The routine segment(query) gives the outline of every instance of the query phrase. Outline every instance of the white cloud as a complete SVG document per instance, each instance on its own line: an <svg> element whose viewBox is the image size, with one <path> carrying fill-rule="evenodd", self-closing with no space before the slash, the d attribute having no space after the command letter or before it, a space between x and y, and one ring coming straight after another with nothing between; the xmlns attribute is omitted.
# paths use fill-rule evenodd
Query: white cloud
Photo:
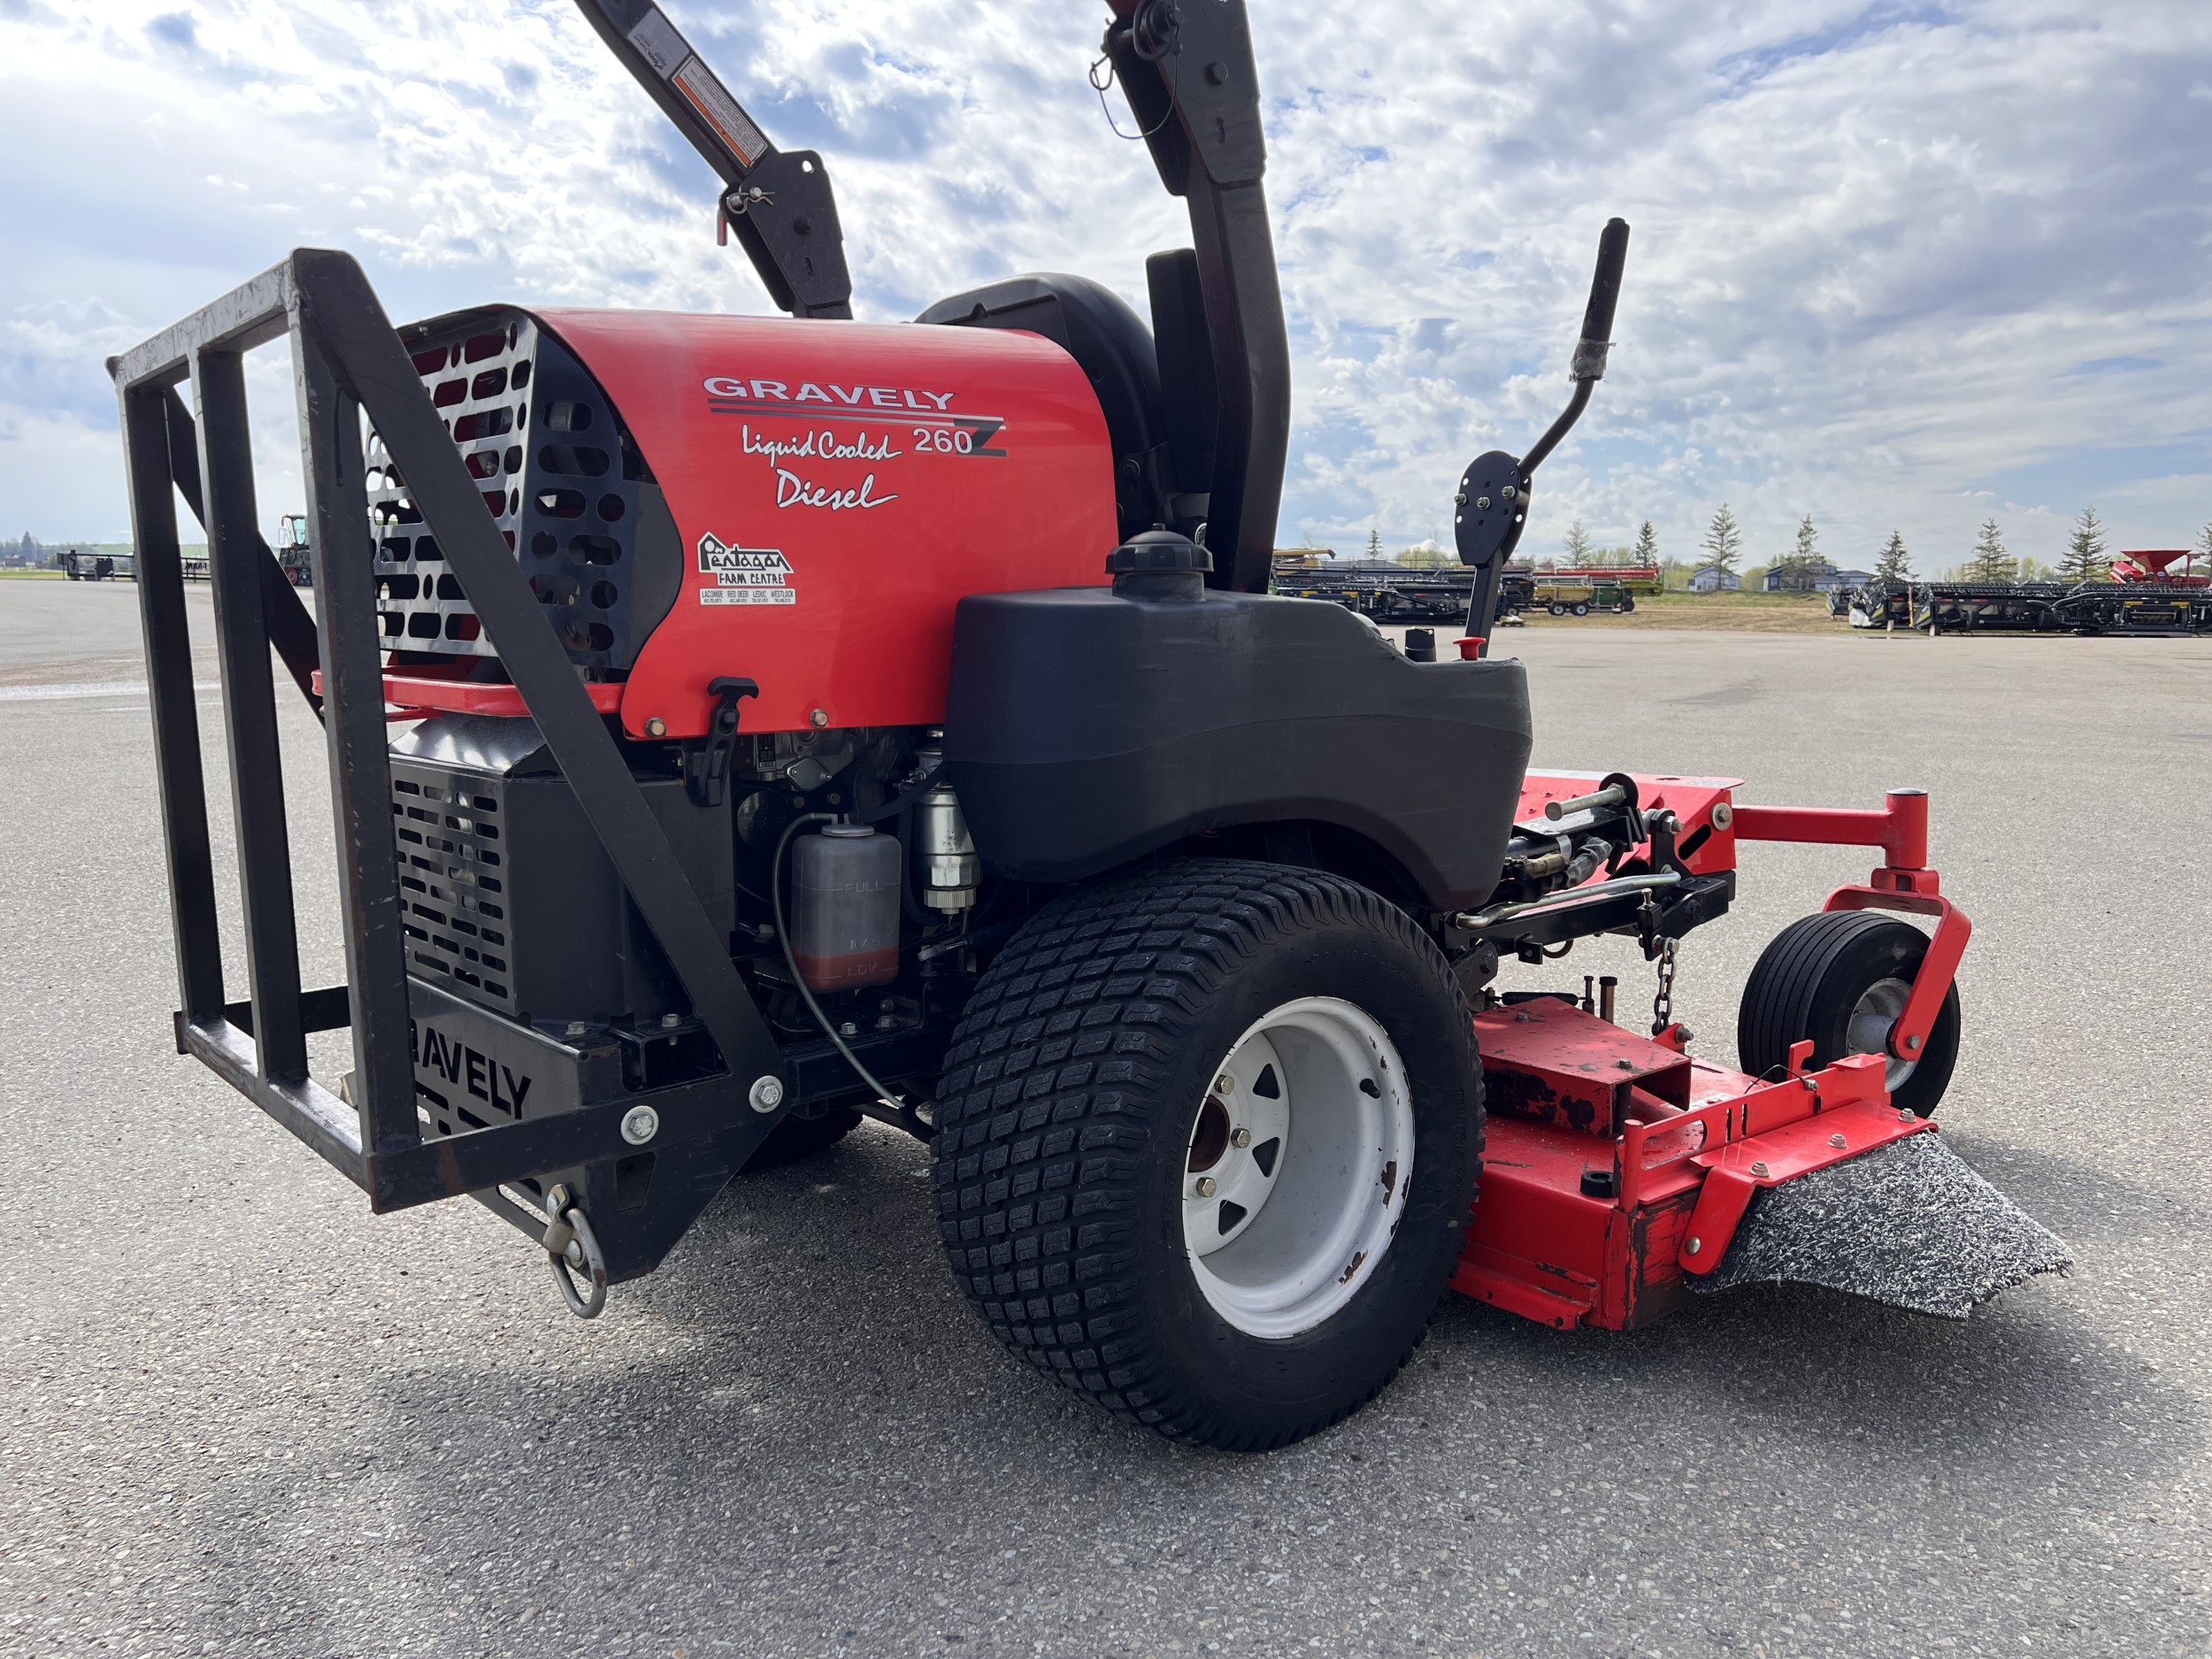
<svg viewBox="0 0 2212 1659"><path fill-rule="evenodd" d="M1453 480L1479 449L1525 445L1555 411L1598 227L1617 211L1636 226L1613 365L1582 431L1546 470L1531 545L1555 541L1577 514L1601 541L1626 541L1646 516L1682 551L1725 498L1763 557L1812 511L1832 554L1863 562L1897 525L1929 567L1956 561L1982 513L2006 515L2017 550L2052 557L2073 511L2093 498L2122 542L2169 544L2212 515L2211 299L2204 183L2212 19L2199 4L1975 0L1947 5L1789 0L1496 6L1382 0L1355 7L1253 0L1269 113L1270 189L1296 353L1297 431L1280 540L1414 541L1447 529ZM0 0L0 64L12 158L0 197L0 533L114 534L122 526L119 465L94 438L113 424L99 358L302 244L353 249L401 317L494 298L765 311L743 261L712 245L710 180L564 0L359 6L347 0ZM1143 255L1185 236L1140 147L1112 139L1085 78L1098 19L1053 0L677 0L670 8L781 143L822 149L833 171L863 314L904 317L940 295L1016 269L1075 269L1141 300Z"/></svg>

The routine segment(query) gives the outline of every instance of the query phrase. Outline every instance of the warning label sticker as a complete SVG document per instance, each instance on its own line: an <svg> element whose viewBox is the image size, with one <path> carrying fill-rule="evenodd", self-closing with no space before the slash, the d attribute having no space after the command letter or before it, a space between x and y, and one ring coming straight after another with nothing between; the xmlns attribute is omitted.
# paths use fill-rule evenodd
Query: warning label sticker
<svg viewBox="0 0 2212 1659"><path fill-rule="evenodd" d="M715 584L697 590L701 604L795 604L796 598L790 565L781 550L735 548L710 532L701 537L697 545L698 570L715 578Z"/></svg>

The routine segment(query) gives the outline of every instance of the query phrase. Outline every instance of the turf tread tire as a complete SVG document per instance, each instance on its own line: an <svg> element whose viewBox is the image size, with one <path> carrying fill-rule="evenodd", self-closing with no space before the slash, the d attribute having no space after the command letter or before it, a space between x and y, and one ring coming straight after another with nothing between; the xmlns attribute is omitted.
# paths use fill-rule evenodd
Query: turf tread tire
<svg viewBox="0 0 2212 1659"><path fill-rule="evenodd" d="M1123 1420L1184 1441L1243 1452L1269 1449L1333 1425L1379 1394L1423 1340L1462 1246L1482 1147L1481 1079L1463 998L1440 951L1402 912L1362 886L1321 872L1240 861L1187 859L1147 867L1063 895L1025 924L984 975L949 1047L939 1090L934 1178L941 1237L957 1285L1001 1341L1036 1368ZM1303 935L1333 927L1373 931L1398 942L1454 1010L1466 1060L1463 1170L1439 1169L1459 1182L1448 1238L1430 1238L1434 1282L1409 1327L1348 1394L1296 1424L1243 1422L1184 1385L1141 1271L1148 1186L1156 1167L1156 1136L1166 1133L1179 1171L1187 1128L1164 1088L1215 995L1239 973ZM1422 1240L1403 1222L1384 1265L1409 1249L1406 1274L1423 1263Z"/></svg>

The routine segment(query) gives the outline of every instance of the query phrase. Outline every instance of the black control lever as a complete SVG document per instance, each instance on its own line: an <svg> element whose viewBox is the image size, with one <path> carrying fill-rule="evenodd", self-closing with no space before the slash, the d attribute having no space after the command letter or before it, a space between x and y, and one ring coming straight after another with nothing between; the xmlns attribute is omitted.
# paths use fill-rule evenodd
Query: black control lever
<svg viewBox="0 0 2212 1659"><path fill-rule="evenodd" d="M1581 333L1570 369L1575 388L1566 408L1523 458L1495 450L1480 456L1465 470L1455 497L1455 541L1461 563L1476 567L1466 632L1478 640L1477 656L1486 656L1502 573L1526 523L1532 474L1575 425L1589 403L1594 383L1604 374L1631 227L1617 217L1605 226Z"/></svg>

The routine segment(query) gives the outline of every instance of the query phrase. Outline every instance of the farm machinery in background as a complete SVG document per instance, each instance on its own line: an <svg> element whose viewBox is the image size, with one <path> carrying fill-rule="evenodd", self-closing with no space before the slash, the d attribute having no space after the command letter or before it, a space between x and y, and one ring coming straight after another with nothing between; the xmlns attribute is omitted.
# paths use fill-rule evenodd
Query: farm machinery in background
<svg viewBox="0 0 2212 1659"><path fill-rule="evenodd" d="M1316 1432L1371 1400L1410 1356L1448 1286L1544 1325L1623 1331L1732 1284L1802 1280L1949 1317L2067 1259L2063 1247L1948 1153L1932 1120L1959 1055L1965 919L1929 862L1927 797L1907 789L1861 811L1751 805L1724 777L1533 772L1526 672L1486 641L1537 476L1604 374L1629 227L1607 225L1563 413L1528 451L1477 457L1452 498L1464 636L1421 661L1340 608L1267 593L1290 421L1289 353L1265 200L1259 87L1242 0L1116 0L1102 49L1193 240L1144 261L1150 318L1082 277L1015 276L946 298L908 324L857 322L824 158L776 149L656 4L580 0L589 24L720 176L719 214L789 319L487 304L396 328L350 257L306 250L110 363L122 406L180 986L174 1041L390 1210L466 1195L526 1235L575 1313L662 1264L732 1179L826 1150L869 1117L930 1146L935 1234L915 1237L1011 1353L1125 1421L1194 1443L1258 1450ZM1730 912L1743 845L1774 841L1878 849L1880 864L1774 939L1747 984L1731 1066L1701 1057L1671 1006L1679 941ZM303 982L277 697L319 721L333 799L346 982ZM247 995L227 975L175 508L180 498L207 528ZM257 532L244 353L281 340L293 356L313 585L303 596ZM1609 942L1648 964L1650 1018L1623 1010L1617 975L1509 991L1501 976Z"/></svg>
<svg viewBox="0 0 2212 1659"><path fill-rule="evenodd" d="M1410 566L1375 558L1338 563L1298 551L1279 551L1272 563L1272 591L1280 595L1329 600L1383 624L1462 620L1468 615L1476 577L1463 566ZM1637 595L1661 592L1661 572L1657 567L1576 566L1512 563L1501 572L1492 620L1511 618L1533 609L1556 616L1585 616L1594 612L1623 614L1635 611Z"/></svg>
<svg viewBox="0 0 2212 1659"><path fill-rule="evenodd" d="M302 514L288 514L280 518L278 540L273 549L280 568L293 587L312 586L312 563L306 517Z"/></svg>
<svg viewBox="0 0 2212 1659"><path fill-rule="evenodd" d="M313 581L311 550L308 537L306 516L300 514L288 514L280 517L278 539L271 549L276 569L285 582L295 588L311 587ZM188 580L208 580L211 571L209 558L204 556L185 557L182 561L182 577Z"/></svg>
<svg viewBox="0 0 2212 1659"><path fill-rule="evenodd" d="M1554 616L1584 616L1595 612L1623 614L1633 611L1638 587L1636 574L1625 570L1565 566L1549 570L1536 568L1520 573L1508 567L1502 590L1515 610L1540 609ZM1656 572L1653 572L1653 584L1642 591L1657 592Z"/></svg>
<svg viewBox="0 0 2212 1659"><path fill-rule="evenodd" d="M134 578L134 559L131 554L109 552L92 548L69 549L59 556L56 564L71 581L129 580Z"/></svg>
<svg viewBox="0 0 2212 1659"><path fill-rule="evenodd" d="M311 561L304 515L292 514L280 518L278 541L273 551L279 570L288 585L296 587L311 586ZM136 561L134 553L106 553L93 549L72 549L58 561L70 580L136 580ZM180 575L185 580L207 580L210 574L210 560L204 555L180 554Z"/></svg>
<svg viewBox="0 0 2212 1659"><path fill-rule="evenodd" d="M1873 582L1832 595L1831 612L1862 628L1895 626L1943 633L2057 633L2176 636L2212 633L2212 577L2193 572L2193 549L2125 550L2109 563L2110 580L1993 583L1898 580Z"/></svg>
<svg viewBox="0 0 2212 1659"><path fill-rule="evenodd" d="M1278 554L1272 562L1271 592L1284 596L1321 600L1335 603L1380 624L1462 622L1467 615L1473 588L1473 573L1455 567L1415 567L1373 560L1323 564L1296 554Z"/></svg>

